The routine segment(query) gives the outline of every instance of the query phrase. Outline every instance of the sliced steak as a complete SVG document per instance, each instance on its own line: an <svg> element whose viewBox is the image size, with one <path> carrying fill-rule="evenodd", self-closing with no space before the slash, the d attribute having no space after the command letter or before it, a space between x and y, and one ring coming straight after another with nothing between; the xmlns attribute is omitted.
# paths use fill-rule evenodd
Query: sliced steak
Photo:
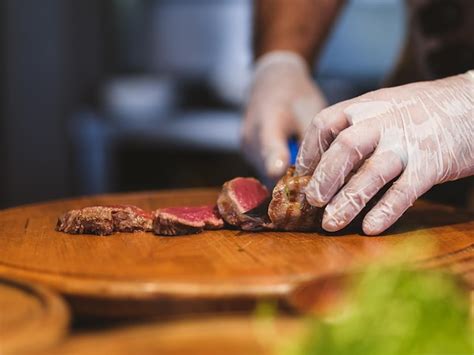
<svg viewBox="0 0 474 355"><path fill-rule="evenodd" d="M109 235L115 232L123 232L152 231L152 214L137 207L128 205L117 205L115 206L93 206L69 211L60 217L55 230L73 234L84 234Z"/></svg>
<svg viewBox="0 0 474 355"><path fill-rule="evenodd" d="M321 226L323 209L311 206L306 200L304 192L304 188L308 183L311 177L309 176L295 176L295 167L290 167L286 173L279 181L275 187L272 194L272 199L269 205L268 214L274 228L279 230L294 231L308 231L321 230Z"/></svg>
<svg viewBox="0 0 474 355"><path fill-rule="evenodd" d="M229 224L240 228L244 230L258 230L265 229L269 221L266 213L261 215L249 214L244 214L263 204L269 198L269 193L265 186L257 180L253 178L247 178L239 177L225 183L219 196L217 202L219 212L223 219Z"/></svg>
<svg viewBox="0 0 474 355"><path fill-rule="evenodd" d="M217 210L216 206L209 206L188 207L173 207L160 209L154 212L154 218L153 229L155 233L159 235L172 236L198 233L205 230L223 229L224 223Z"/></svg>

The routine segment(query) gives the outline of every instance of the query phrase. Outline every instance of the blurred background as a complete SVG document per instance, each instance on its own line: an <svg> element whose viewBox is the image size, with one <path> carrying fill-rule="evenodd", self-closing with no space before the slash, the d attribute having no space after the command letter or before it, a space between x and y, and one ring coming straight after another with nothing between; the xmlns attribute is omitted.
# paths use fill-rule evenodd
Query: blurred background
<svg viewBox="0 0 474 355"><path fill-rule="evenodd" d="M122 191L217 185L237 175L253 175L253 170L241 159L239 147L239 130L246 93L251 73L252 1L247 0L4 0L0 4L1 23L0 70L0 207L86 194ZM405 14L402 0L353 0L348 2L324 50L323 58L313 72L331 102L349 98L380 86L396 64L405 39Z"/></svg>

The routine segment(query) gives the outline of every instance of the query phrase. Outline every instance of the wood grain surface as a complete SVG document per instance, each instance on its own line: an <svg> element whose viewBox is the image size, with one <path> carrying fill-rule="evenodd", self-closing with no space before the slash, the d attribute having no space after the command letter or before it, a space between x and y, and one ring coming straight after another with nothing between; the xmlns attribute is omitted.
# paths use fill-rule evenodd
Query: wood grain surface
<svg viewBox="0 0 474 355"><path fill-rule="evenodd" d="M0 278L0 354L6 354L30 351L49 347L55 345L65 334L67 330L69 322L69 312L67 307L63 300L56 294L44 288L31 285L27 283Z"/></svg>
<svg viewBox="0 0 474 355"><path fill-rule="evenodd" d="M278 349L286 344L282 340L286 340L303 329L304 321L295 318L278 317L270 322L253 317L233 316L228 316L213 317L150 323L79 335L71 337L58 346L47 351L34 353L35 355L46 354L50 355L121 354L162 354L185 355L190 354L215 355L249 355L276 354Z"/></svg>
<svg viewBox="0 0 474 355"><path fill-rule="evenodd" d="M344 232L336 236L319 235L315 233L272 232L254 233L232 230L210 231L196 235L176 237L161 237L146 233L118 234L111 236L69 235L54 231L58 216L67 210L91 205L126 203L149 209L170 206L208 204L215 202L218 189L196 189L188 190L125 194L81 198L26 206L0 211L0 274L36 282L50 286L69 297L74 306L87 313L117 311L149 314L155 307L142 301L161 302L161 307L172 308L168 300L184 300L190 309L199 309L199 301L239 299L239 305L256 299L286 297L297 284L329 274L348 271L364 263L377 259L386 259L393 249L412 242L429 243L429 247L419 249L411 258L413 262L428 260L434 266L464 257L467 265L460 272L467 278L472 278L474 274L471 263L474 244L474 217L449 207L418 201L391 230L381 237L368 237L355 233ZM128 302L128 307L121 307L121 302Z"/></svg>

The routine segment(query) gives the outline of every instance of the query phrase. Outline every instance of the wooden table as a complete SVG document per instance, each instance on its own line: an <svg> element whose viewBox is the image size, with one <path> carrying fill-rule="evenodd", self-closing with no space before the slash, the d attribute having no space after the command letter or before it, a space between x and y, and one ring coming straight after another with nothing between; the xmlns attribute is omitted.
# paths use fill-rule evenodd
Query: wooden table
<svg viewBox="0 0 474 355"><path fill-rule="evenodd" d="M291 335L297 335L304 325L300 319L284 316L278 317L270 322L249 316L235 315L225 315L186 319L187 320L174 320L167 322L151 322L79 334L70 337L57 346L35 353L35 355L52 355L127 354L161 354L186 355L190 354L209 355L252 355L273 354L286 343Z"/></svg>

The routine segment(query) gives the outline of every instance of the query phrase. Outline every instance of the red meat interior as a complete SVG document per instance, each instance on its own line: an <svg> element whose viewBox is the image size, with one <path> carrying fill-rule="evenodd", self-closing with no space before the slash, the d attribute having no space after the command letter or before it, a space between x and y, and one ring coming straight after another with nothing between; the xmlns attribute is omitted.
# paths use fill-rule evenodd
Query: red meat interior
<svg viewBox="0 0 474 355"><path fill-rule="evenodd" d="M262 203L268 196L268 192L261 183L254 179L246 178L239 178L234 180L232 187L238 202L245 212L250 210L256 207Z"/></svg>
<svg viewBox="0 0 474 355"><path fill-rule="evenodd" d="M150 212L142 210L141 208L131 205L112 205L108 206L103 206L105 207L109 207L115 209L122 210L129 209L138 216L141 216L145 218L152 218L152 214Z"/></svg>
<svg viewBox="0 0 474 355"><path fill-rule="evenodd" d="M192 222L196 222L212 220L217 218L215 211L215 206L197 206L195 207L175 207L165 208L160 211L162 211L175 216L180 219L186 220Z"/></svg>

